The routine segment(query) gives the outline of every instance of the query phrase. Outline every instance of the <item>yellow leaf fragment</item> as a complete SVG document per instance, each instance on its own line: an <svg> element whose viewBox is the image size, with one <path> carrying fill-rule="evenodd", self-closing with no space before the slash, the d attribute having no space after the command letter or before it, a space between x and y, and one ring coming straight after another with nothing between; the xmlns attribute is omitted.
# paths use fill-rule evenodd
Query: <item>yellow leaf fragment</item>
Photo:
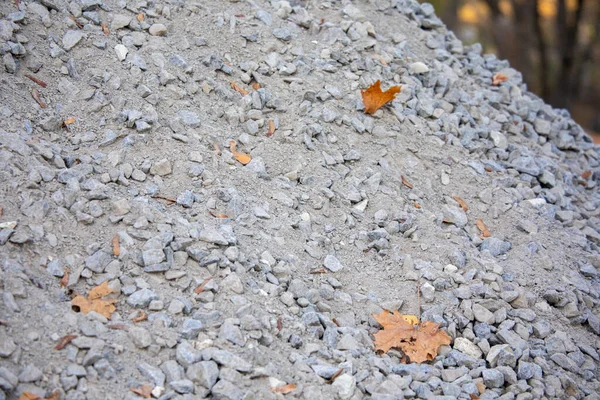
<svg viewBox="0 0 600 400"><path fill-rule="evenodd" d="M423 321L417 324L410 323L417 319L413 316L409 316L408 320L398 311L392 313L385 309L382 313L372 315L383 328L383 329L376 333L374 343L377 351L387 352L392 348L397 348L403 351L410 361L419 363L432 360L436 357L440 346L451 344L451 337L444 331L439 329L439 324L429 321Z"/></svg>
<svg viewBox="0 0 600 400"><path fill-rule="evenodd" d="M296 389L296 384L291 383L281 386L276 387L272 387L269 389L275 393L287 394L290 393Z"/></svg>
<svg viewBox="0 0 600 400"><path fill-rule="evenodd" d="M476 224L477 228L481 231L483 237L490 237L491 235L491 234L482 219L478 219L476 220Z"/></svg>
<svg viewBox="0 0 600 400"><path fill-rule="evenodd" d="M454 196L453 198L460 206L465 212L469 210L469 208L466 202L461 198L457 196Z"/></svg>
<svg viewBox="0 0 600 400"><path fill-rule="evenodd" d="M387 91L383 92L380 87L381 83L379 79L378 81L365 90L361 92L363 103L365 107L364 111L368 114L373 114L380 108L387 103L393 100L396 94L401 91L401 86L394 86L390 87Z"/></svg>
<svg viewBox="0 0 600 400"><path fill-rule="evenodd" d="M251 159L250 155L236 151L236 143L233 139L230 142L230 150L234 156L237 161L244 165L248 164L251 160Z"/></svg>

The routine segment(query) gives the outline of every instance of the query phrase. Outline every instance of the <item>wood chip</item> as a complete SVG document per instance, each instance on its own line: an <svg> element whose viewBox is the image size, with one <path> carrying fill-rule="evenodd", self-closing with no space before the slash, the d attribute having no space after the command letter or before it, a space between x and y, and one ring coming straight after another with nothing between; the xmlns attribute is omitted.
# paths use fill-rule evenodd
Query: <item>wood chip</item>
<svg viewBox="0 0 600 400"><path fill-rule="evenodd" d="M231 88L245 96L246 95L249 93L248 91L238 85L236 82L232 81L230 82Z"/></svg>
<svg viewBox="0 0 600 400"><path fill-rule="evenodd" d="M128 331L129 329L129 325L122 323L111 323L113 324L108 324L107 326L109 329L118 330Z"/></svg>
<svg viewBox="0 0 600 400"><path fill-rule="evenodd" d="M113 255L117 257L121 256L120 255L120 249L119 236L118 234L114 236L112 240L113 251Z"/></svg>
<svg viewBox="0 0 600 400"><path fill-rule="evenodd" d="M341 368L335 372L330 379L326 381L326 383L331 384L342 374L343 370L343 368Z"/></svg>
<svg viewBox="0 0 600 400"><path fill-rule="evenodd" d="M40 94L38 90L34 88L33 90L32 88L31 94L33 98L40 106L43 109L47 107L46 103L42 100Z"/></svg>
<svg viewBox="0 0 600 400"><path fill-rule="evenodd" d="M78 337L77 335L67 335L63 337L62 337L54 348L56 350L61 350L67 346L71 341Z"/></svg>
<svg viewBox="0 0 600 400"><path fill-rule="evenodd" d="M204 286L205 288L206 284L212 280L212 277L208 277L210 278L206 278L195 290L195 293L198 294L202 293L204 290Z"/></svg>
<svg viewBox="0 0 600 400"><path fill-rule="evenodd" d="M403 184L410 189L413 189L413 185L409 183L403 175L402 174L401 179Z"/></svg>
<svg viewBox="0 0 600 400"><path fill-rule="evenodd" d="M477 219L476 221L476 225L478 229L482 232L482 236L485 237L490 237L491 235L491 234L482 219Z"/></svg>
<svg viewBox="0 0 600 400"><path fill-rule="evenodd" d="M169 197L162 195L158 194L151 197L159 199L164 200L172 204L176 203L177 200L175 198Z"/></svg>
<svg viewBox="0 0 600 400"><path fill-rule="evenodd" d="M59 283L60 286L63 287L67 286L69 279L69 277L70 269L67 267L66 266L64 274Z"/></svg>
<svg viewBox="0 0 600 400"><path fill-rule="evenodd" d="M269 119L268 124L268 131L266 136L269 137L273 136L274 133L276 129L275 124L275 122L271 119Z"/></svg>
<svg viewBox="0 0 600 400"><path fill-rule="evenodd" d="M28 74L24 74L25 78L26 77L35 83L44 88L48 87L47 86L47 84L43 81L33 76Z"/></svg>
<svg viewBox="0 0 600 400"><path fill-rule="evenodd" d="M460 206L466 213L469 209L469 208L465 201L461 198L457 196L454 196L453 199L458 202Z"/></svg>
<svg viewBox="0 0 600 400"><path fill-rule="evenodd" d="M147 313L140 309L139 314L137 317L132 318L132 322L136 323L141 322L147 320Z"/></svg>

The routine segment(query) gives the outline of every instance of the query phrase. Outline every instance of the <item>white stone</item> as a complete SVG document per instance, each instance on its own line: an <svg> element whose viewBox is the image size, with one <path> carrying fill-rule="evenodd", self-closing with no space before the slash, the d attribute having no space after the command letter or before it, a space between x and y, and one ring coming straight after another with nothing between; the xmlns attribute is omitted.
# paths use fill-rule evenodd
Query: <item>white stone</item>
<svg viewBox="0 0 600 400"><path fill-rule="evenodd" d="M123 45L121 44L117 44L114 49L117 56L120 61L121 61L125 60L128 53L128 49Z"/></svg>
<svg viewBox="0 0 600 400"><path fill-rule="evenodd" d="M422 62L415 62L411 64L410 65L410 69L413 73L418 74L425 73L429 71L429 68Z"/></svg>

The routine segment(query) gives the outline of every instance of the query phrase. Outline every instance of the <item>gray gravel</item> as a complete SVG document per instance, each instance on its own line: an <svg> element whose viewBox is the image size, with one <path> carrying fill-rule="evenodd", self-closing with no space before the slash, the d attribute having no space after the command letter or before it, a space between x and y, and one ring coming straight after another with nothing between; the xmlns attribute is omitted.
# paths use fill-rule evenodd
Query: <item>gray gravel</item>
<svg viewBox="0 0 600 400"><path fill-rule="evenodd" d="M25 391L47 398L56 388L62 399L140 398L129 389L150 385L154 399L224 398L282 398L270 388L296 383L296 398L379 399L405 398L482 399L598 399L600 314L599 151L566 111L553 109L527 90L520 73L492 55L481 55L481 45L464 46L436 17L431 6L410 0L302 2L298 1L137 2L110 0L26 0L0 3L1 88L0 93L0 291L0 399L17 398ZM379 328L371 314L393 309L439 323L454 339L429 364L404 364L401 351L376 354L372 336ZM85 315L72 308L70 300L107 280L117 309L110 319L94 311ZM379 80L384 88L403 86L396 99L372 115L364 114L360 92ZM243 166L232 153L231 141L253 160ZM61 350L53 349L65 335L77 336ZM493 75L501 73L509 80L493 87ZM487 225L488 237L477 227L478 218ZM45 82L45 88L26 78L25 73ZM31 98L35 88L46 107Z"/></svg>

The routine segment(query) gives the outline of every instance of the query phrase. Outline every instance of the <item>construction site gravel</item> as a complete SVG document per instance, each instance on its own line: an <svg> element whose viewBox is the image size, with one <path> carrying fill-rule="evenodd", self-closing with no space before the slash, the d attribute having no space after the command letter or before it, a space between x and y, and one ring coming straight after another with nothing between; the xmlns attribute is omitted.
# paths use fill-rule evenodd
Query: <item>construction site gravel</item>
<svg viewBox="0 0 600 400"><path fill-rule="evenodd" d="M566 110L554 109L528 90L519 72L492 55L484 55L480 45L464 46L435 14L432 6L411 0L231 0L195 1L173 0L7 0L0 3L0 364L0 399L248 399L599 399L600 269L600 153ZM376 351L372 336L382 328L372 315L391 310L437 323L453 340L432 360L414 364L400 350ZM368 115L360 93L379 80L383 89L402 86L394 100Z"/></svg>

